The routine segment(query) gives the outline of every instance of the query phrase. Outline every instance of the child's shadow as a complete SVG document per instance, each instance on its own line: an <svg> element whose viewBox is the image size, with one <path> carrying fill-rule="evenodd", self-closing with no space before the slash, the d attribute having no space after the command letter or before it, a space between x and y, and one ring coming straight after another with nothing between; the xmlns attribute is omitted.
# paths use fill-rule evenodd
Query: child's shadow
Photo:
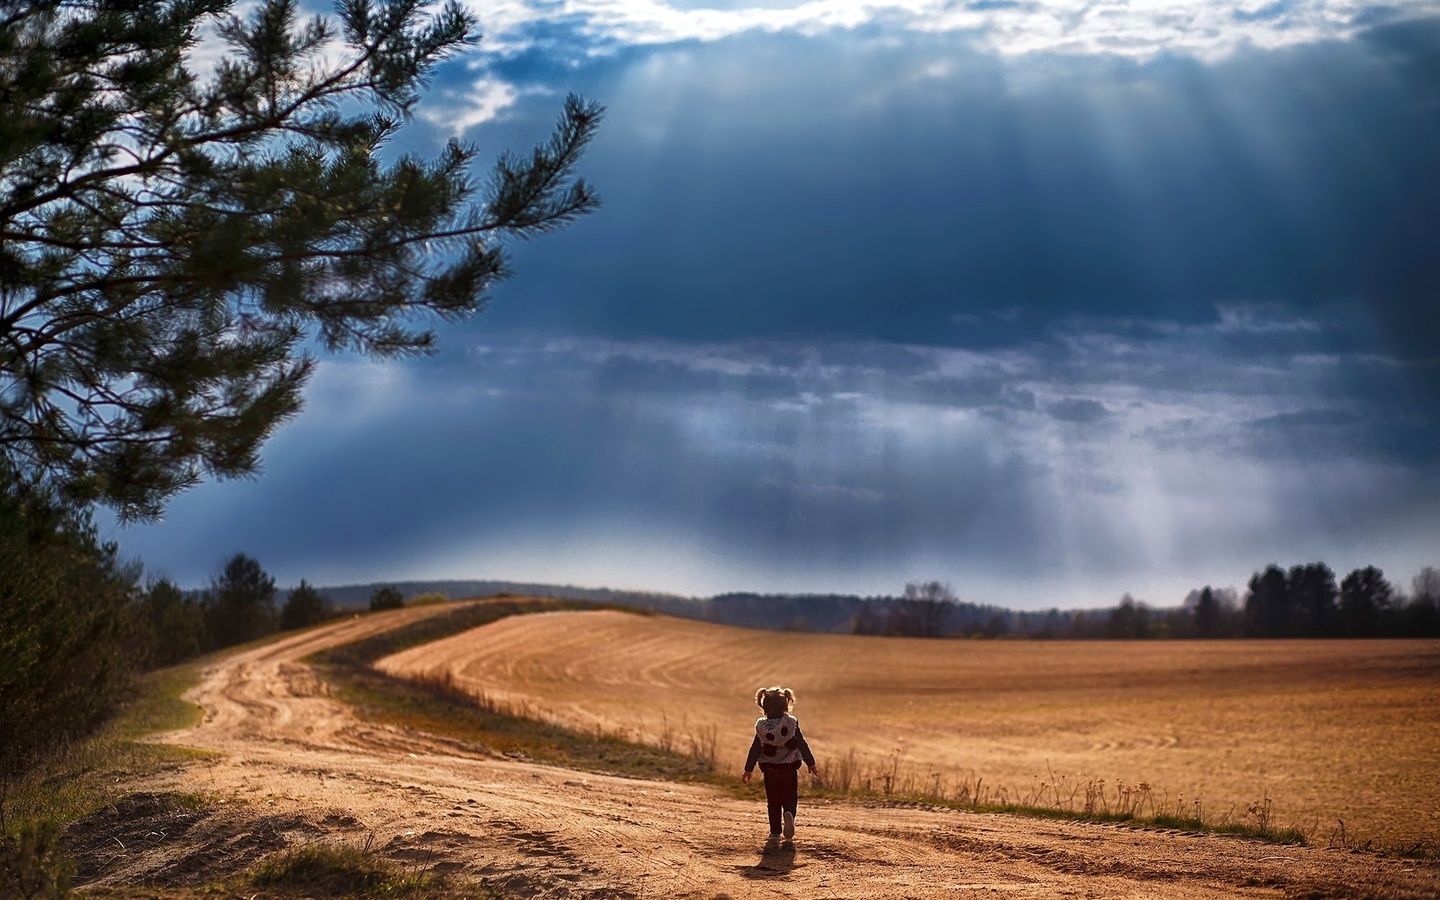
<svg viewBox="0 0 1440 900"><path fill-rule="evenodd" d="M796 853L794 844L787 842L775 847L768 847L763 850L760 858L755 865L738 867L742 877L754 879L781 877L789 874L794 867Z"/></svg>

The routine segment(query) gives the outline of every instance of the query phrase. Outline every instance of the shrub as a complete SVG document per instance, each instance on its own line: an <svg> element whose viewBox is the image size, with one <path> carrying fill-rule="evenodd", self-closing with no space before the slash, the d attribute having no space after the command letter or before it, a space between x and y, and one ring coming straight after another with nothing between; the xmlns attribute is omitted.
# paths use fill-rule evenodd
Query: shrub
<svg viewBox="0 0 1440 900"><path fill-rule="evenodd" d="M398 609L405 607L405 598L396 588L389 586L378 588L372 595L369 605L370 611L380 611Z"/></svg>
<svg viewBox="0 0 1440 900"><path fill-rule="evenodd" d="M0 891L4 896L32 900L68 897L73 865L61 847L60 829L51 821L22 827L16 835L0 832Z"/></svg>
<svg viewBox="0 0 1440 900"><path fill-rule="evenodd" d="M90 516L41 489L19 482L0 466L0 604L0 777L21 771L40 754L93 728L118 703L135 662L131 638L139 571L119 564L115 544L99 542Z"/></svg>

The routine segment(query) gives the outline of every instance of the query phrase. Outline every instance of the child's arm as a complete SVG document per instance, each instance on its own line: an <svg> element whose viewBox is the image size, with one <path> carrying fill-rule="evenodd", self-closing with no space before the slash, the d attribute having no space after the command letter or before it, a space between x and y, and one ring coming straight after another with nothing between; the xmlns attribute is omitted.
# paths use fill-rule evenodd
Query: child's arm
<svg viewBox="0 0 1440 900"><path fill-rule="evenodd" d="M747 757L742 777L742 781L747 782L751 780L753 769L757 763L761 748L760 738L758 734L752 739L752 744Z"/></svg>
<svg viewBox="0 0 1440 900"><path fill-rule="evenodd" d="M796 732L796 737L802 758L812 775L818 774L816 762L812 753L797 723Z"/></svg>

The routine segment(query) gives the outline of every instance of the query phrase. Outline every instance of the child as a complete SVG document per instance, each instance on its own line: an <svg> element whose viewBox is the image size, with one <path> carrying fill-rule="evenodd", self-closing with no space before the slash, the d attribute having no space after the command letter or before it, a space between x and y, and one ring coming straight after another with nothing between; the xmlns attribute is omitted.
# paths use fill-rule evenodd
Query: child
<svg viewBox="0 0 1440 900"><path fill-rule="evenodd" d="M766 715L755 722L755 736L746 761L742 781L750 782L757 760L764 778L770 833L767 845L774 846L783 838L788 842L793 839L798 799L798 770L803 760L812 776L818 776L815 760L800 730L798 720L788 713L796 700L792 689L775 686L757 690L756 701Z"/></svg>

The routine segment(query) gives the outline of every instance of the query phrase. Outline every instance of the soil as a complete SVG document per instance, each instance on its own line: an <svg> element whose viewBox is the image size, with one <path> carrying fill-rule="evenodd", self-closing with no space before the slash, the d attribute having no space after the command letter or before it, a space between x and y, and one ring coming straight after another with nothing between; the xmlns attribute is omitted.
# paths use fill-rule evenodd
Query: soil
<svg viewBox="0 0 1440 900"><path fill-rule="evenodd" d="M581 773L494 756L458 743L359 721L300 660L311 653L434 613L424 607L334 623L220 659L188 696L206 710L202 724L162 740L217 751L219 755L146 780L132 797L72 827L71 843L81 849L81 882L97 886L198 884L234 873L277 848L324 841L368 845L404 865L488 882L508 896L549 898L938 897L1427 897L1440 896L1440 865L1357 852L1282 846L1238 838L911 807L807 802L803 795L794 843L767 850L764 808L707 787ZM177 797L195 793L210 799L197 810Z"/></svg>

